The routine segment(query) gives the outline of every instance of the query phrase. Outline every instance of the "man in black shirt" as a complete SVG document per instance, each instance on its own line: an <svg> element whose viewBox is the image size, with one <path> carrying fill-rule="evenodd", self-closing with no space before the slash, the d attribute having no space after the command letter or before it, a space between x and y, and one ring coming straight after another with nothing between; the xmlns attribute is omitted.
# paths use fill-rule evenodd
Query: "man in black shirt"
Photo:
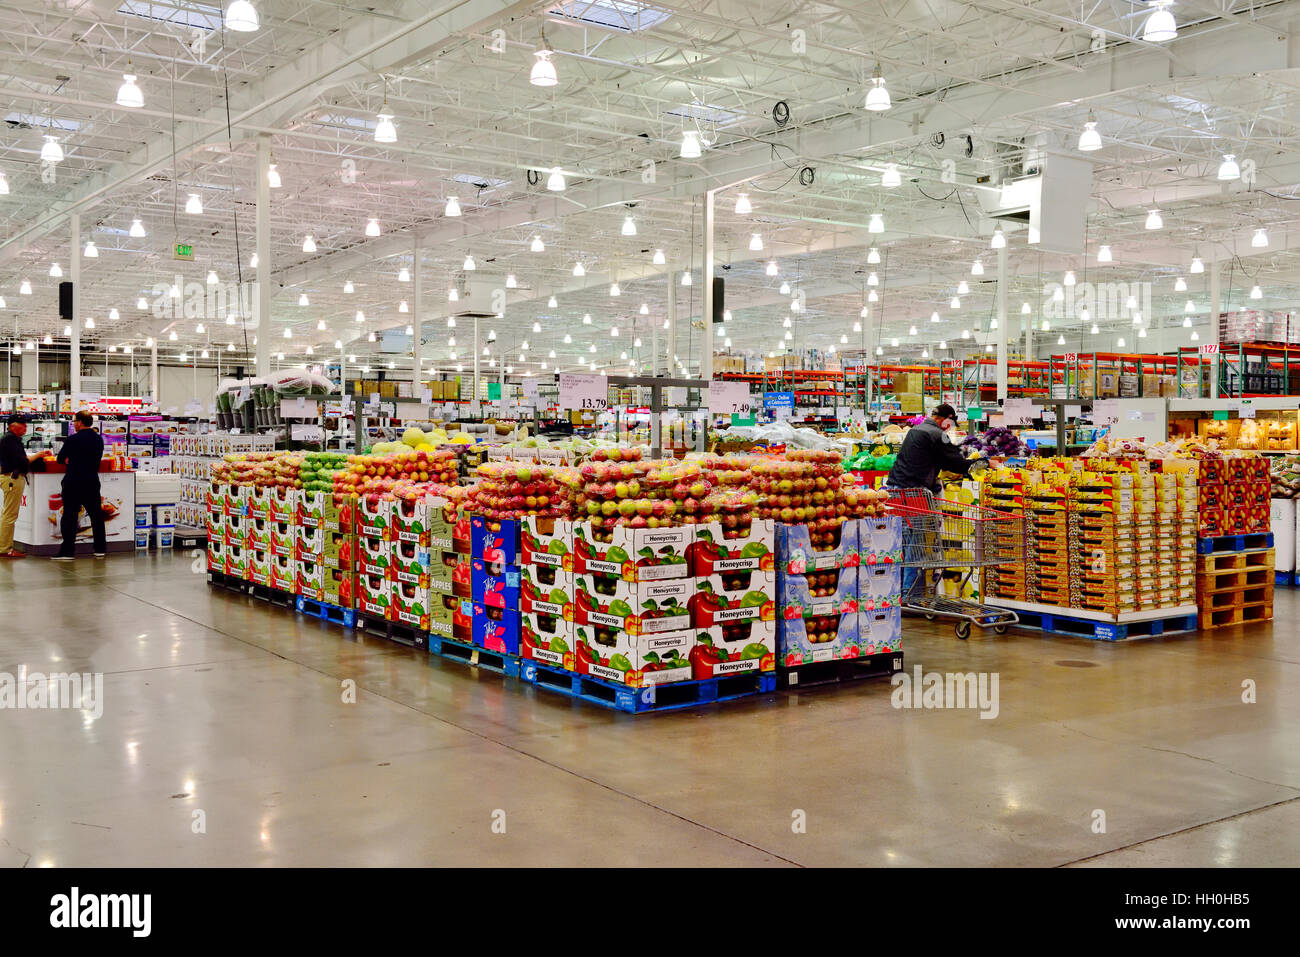
<svg viewBox="0 0 1300 957"><path fill-rule="evenodd" d="M972 461L965 458L958 447L950 442L946 433L955 425L956 412L951 405L945 403L938 406L929 418L909 430L886 480L885 486L898 489L925 488L937 494L941 492L941 484L938 480L939 471L948 471L965 476L970 473Z"/></svg>
<svg viewBox="0 0 1300 957"><path fill-rule="evenodd" d="M14 548L14 528L31 466L22 441L27 429L26 419L20 415L11 416L7 429L0 441L0 490L3 494L3 509L0 513L0 559L12 558L17 559L26 557L24 553Z"/></svg>
<svg viewBox="0 0 1300 957"><path fill-rule="evenodd" d="M69 560L74 559L80 512L84 507L90 520L95 558L104 558L106 551L106 537L99 478L99 468L104 446L102 438L93 425L93 416L83 409L74 416L74 434L66 439L57 455L57 461L65 465L66 470L62 483L62 498L61 539L60 550L53 560Z"/></svg>

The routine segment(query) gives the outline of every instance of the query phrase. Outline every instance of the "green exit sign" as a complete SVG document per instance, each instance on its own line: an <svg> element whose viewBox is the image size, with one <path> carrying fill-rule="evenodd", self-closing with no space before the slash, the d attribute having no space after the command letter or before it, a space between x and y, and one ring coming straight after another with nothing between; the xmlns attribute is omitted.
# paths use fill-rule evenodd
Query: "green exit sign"
<svg viewBox="0 0 1300 957"><path fill-rule="evenodd" d="M180 260L193 260L193 247L189 244L175 244L174 258Z"/></svg>

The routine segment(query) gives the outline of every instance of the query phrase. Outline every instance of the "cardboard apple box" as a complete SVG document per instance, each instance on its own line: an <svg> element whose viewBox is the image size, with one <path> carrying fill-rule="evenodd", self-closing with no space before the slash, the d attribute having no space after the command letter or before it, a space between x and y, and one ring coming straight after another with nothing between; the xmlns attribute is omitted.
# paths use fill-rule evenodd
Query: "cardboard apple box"
<svg viewBox="0 0 1300 957"><path fill-rule="evenodd" d="M227 545L245 546L247 539L249 520L241 515L227 515L223 530L224 540Z"/></svg>
<svg viewBox="0 0 1300 957"><path fill-rule="evenodd" d="M363 496L356 499L354 516L355 520L355 530L358 536L379 540L388 540L390 514L386 502L372 496Z"/></svg>
<svg viewBox="0 0 1300 957"><path fill-rule="evenodd" d="M521 616L521 636L520 653L522 658L541 662L550 666L570 670L574 670L573 636L574 624L558 616L537 612L523 612Z"/></svg>
<svg viewBox="0 0 1300 957"><path fill-rule="evenodd" d="M897 608L901 601L902 567L896 564L863 565L857 569L858 589L858 604L859 612L873 611L879 609Z"/></svg>
<svg viewBox="0 0 1300 957"><path fill-rule="evenodd" d="M355 607L356 585L355 573L350 569L333 568L326 566L323 572L322 579L322 601L340 607L349 609Z"/></svg>
<svg viewBox="0 0 1300 957"><path fill-rule="evenodd" d="M271 573L272 557L268 551L252 548L247 551L248 565L248 581L265 586L269 586L271 581Z"/></svg>
<svg viewBox="0 0 1300 957"><path fill-rule="evenodd" d="M351 500L336 504L333 493L321 491L300 491L298 521L301 526L309 528L318 528L337 531L341 530L352 531L354 521Z"/></svg>
<svg viewBox="0 0 1300 957"><path fill-rule="evenodd" d="M751 620L693 629L696 636L695 647L691 650L692 674L695 679L705 679L755 671L775 671L776 653L776 622Z"/></svg>
<svg viewBox="0 0 1300 957"><path fill-rule="evenodd" d="M503 608L518 611L520 606L520 584L519 567L515 565L493 563L480 558L473 558L471 562L471 597L473 602L495 608Z"/></svg>
<svg viewBox="0 0 1300 957"><path fill-rule="evenodd" d="M856 566L858 559L857 524L856 520L848 520L839 526L839 537L837 543L829 549L815 549L812 545L810 530L807 525L778 524L776 528L777 566L792 574L803 574L809 571Z"/></svg>
<svg viewBox="0 0 1300 957"><path fill-rule="evenodd" d="M245 537L245 542L250 548L265 550L269 550L271 546L271 533L273 525L266 517L249 516L245 521L246 532Z"/></svg>
<svg viewBox="0 0 1300 957"><path fill-rule="evenodd" d="M574 624L573 629L573 669L578 673L633 687L689 680L693 679L690 656L695 643L695 632L690 629L650 634L631 634L624 630L589 624Z"/></svg>
<svg viewBox="0 0 1300 957"><path fill-rule="evenodd" d="M276 486L269 489L270 495L268 505L268 517L275 522L293 524L297 519L299 499L299 490L280 486Z"/></svg>
<svg viewBox="0 0 1300 957"><path fill-rule="evenodd" d="M490 519L481 515L472 515L470 519L470 531L471 557L499 564L514 564L518 562L520 543L520 521L511 519L503 520Z"/></svg>
<svg viewBox="0 0 1300 957"><path fill-rule="evenodd" d="M272 553L270 559L270 587L278 590L292 593L295 589L297 565L296 560L292 557Z"/></svg>
<svg viewBox="0 0 1300 957"><path fill-rule="evenodd" d="M293 523L279 522L272 522L270 529L270 550L273 555L292 559L296 553L296 527Z"/></svg>
<svg viewBox="0 0 1300 957"><path fill-rule="evenodd" d="M296 569L295 592L308 598L319 601L323 601L325 567L309 558L297 560Z"/></svg>
<svg viewBox="0 0 1300 957"><path fill-rule="evenodd" d="M572 621L573 615L573 574L555 566L547 565L524 565L519 568L519 591L520 611L527 615L532 613L555 616Z"/></svg>
<svg viewBox="0 0 1300 957"><path fill-rule="evenodd" d="M426 632L430 630L430 590L405 581L390 581L388 615L389 620Z"/></svg>
<svg viewBox="0 0 1300 957"><path fill-rule="evenodd" d="M430 545L431 535L431 508L427 503L417 500L400 499L386 503L390 514L391 540L415 544L427 549Z"/></svg>
<svg viewBox="0 0 1300 957"><path fill-rule="evenodd" d="M694 592L689 601L692 624L694 628L708 628L716 624L756 620L774 622L777 614L776 595L776 573L770 570L742 569L733 571L721 571L694 579Z"/></svg>
<svg viewBox="0 0 1300 957"><path fill-rule="evenodd" d="M471 553L470 517L468 513L442 498L435 497L430 500L429 526L430 530L430 548L467 555Z"/></svg>
<svg viewBox="0 0 1300 957"><path fill-rule="evenodd" d="M224 536L226 524L226 517L224 511L209 508L206 512L206 527L209 541L215 538L220 538L224 541Z"/></svg>
<svg viewBox="0 0 1300 957"><path fill-rule="evenodd" d="M859 656L863 657L883 653L894 653L902 650L901 610L896 606L859 612Z"/></svg>
<svg viewBox="0 0 1300 957"><path fill-rule="evenodd" d="M225 549L225 574L230 577L247 580L248 574L248 550L241 544L233 544L227 541Z"/></svg>
<svg viewBox="0 0 1300 957"><path fill-rule="evenodd" d="M690 574L701 577L723 572L751 570L775 571L775 523L770 520L753 519L745 534L736 534L738 529L728 529L723 523L713 522L694 526L694 539L688 547Z"/></svg>
<svg viewBox="0 0 1300 957"><path fill-rule="evenodd" d="M778 618L815 617L858 612L859 567L833 567L823 569L810 570L803 574L790 573L782 570L777 573Z"/></svg>
<svg viewBox="0 0 1300 957"><path fill-rule="evenodd" d="M248 504L248 517L253 518L269 519L272 494L273 490L269 487L254 487L249 491Z"/></svg>
<svg viewBox="0 0 1300 957"><path fill-rule="evenodd" d="M294 527L295 557L301 559L305 558L315 561L320 560L323 556L325 536L324 530L318 527L307 527L299 525Z"/></svg>
<svg viewBox="0 0 1300 957"><path fill-rule="evenodd" d="M390 597L389 583L384 575L358 574L356 578L356 609L366 617L381 620L387 620Z"/></svg>
<svg viewBox="0 0 1300 957"><path fill-rule="evenodd" d="M478 646L501 654L518 655L520 639L520 618L518 610L497 608L475 602L472 607L473 625L473 643Z"/></svg>
<svg viewBox="0 0 1300 957"><path fill-rule="evenodd" d="M392 559L390 543L381 539L357 536L356 568L359 574L387 578Z"/></svg>
<svg viewBox="0 0 1300 957"><path fill-rule="evenodd" d="M529 516L522 520L521 539L521 565L545 565L573 572L573 523L562 519Z"/></svg>
<svg viewBox="0 0 1300 957"><path fill-rule="evenodd" d="M429 588L430 574L430 556L427 548L409 540L400 540L387 543L390 555L388 574L390 580L414 585L424 589Z"/></svg>
<svg viewBox="0 0 1300 957"><path fill-rule="evenodd" d="M320 563L331 568L353 569L355 562L357 547L354 532L326 528L320 530L322 545L319 554Z"/></svg>
<svg viewBox="0 0 1300 957"><path fill-rule="evenodd" d="M844 658L859 657L860 626L858 612L810 618L777 619L777 661L784 667L789 668L808 663Z"/></svg>
<svg viewBox="0 0 1300 957"><path fill-rule="evenodd" d="M686 526L654 529L619 526L612 529L612 540L608 543L595 540L590 522L576 522L573 526L574 574L596 574L619 577L628 582L644 582L688 578L691 574L688 550L694 539L694 526Z"/></svg>
<svg viewBox="0 0 1300 957"><path fill-rule="evenodd" d="M625 630L632 634L651 634L690 628L690 599L694 592L694 579L684 578L642 582L631 582L605 575L576 574L574 578L574 623L585 625L594 624L609 628Z"/></svg>
<svg viewBox="0 0 1300 957"><path fill-rule="evenodd" d="M439 583L434 581L429 590L429 610L430 620L429 629L432 634L471 645L473 640L471 603L466 602L452 594L449 590L441 590L437 587Z"/></svg>
<svg viewBox="0 0 1300 957"><path fill-rule="evenodd" d="M882 564L899 564L902 559L902 519L895 515L864 518L856 520L856 546L859 566Z"/></svg>
<svg viewBox="0 0 1300 957"><path fill-rule="evenodd" d="M209 537L207 544L207 567L209 571L225 574L225 541L219 538Z"/></svg>

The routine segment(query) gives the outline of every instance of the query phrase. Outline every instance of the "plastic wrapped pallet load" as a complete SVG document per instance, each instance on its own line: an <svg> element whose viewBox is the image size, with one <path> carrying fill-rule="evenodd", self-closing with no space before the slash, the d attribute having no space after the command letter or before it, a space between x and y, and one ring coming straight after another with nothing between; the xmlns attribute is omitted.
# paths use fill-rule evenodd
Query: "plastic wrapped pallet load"
<svg viewBox="0 0 1300 957"><path fill-rule="evenodd" d="M1297 508L1295 499L1286 499L1272 498L1270 502L1270 520L1271 530L1274 536L1275 562L1275 570L1281 572L1295 571L1297 564L1297 524Z"/></svg>

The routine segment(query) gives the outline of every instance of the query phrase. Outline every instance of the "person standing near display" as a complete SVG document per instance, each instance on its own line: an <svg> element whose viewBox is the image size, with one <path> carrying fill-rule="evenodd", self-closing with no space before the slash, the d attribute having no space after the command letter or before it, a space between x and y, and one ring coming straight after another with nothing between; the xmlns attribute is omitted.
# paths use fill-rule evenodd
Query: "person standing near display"
<svg viewBox="0 0 1300 957"><path fill-rule="evenodd" d="M0 559L20 559L26 557L25 553L14 548L14 529L26 485L27 476L31 470L31 461L24 448L22 440L27 430L26 419L19 415L11 417L6 430L0 441L0 490L3 494L3 509L0 513Z"/></svg>
<svg viewBox="0 0 1300 957"><path fill-rule="evenodd" d="M100 488L99 469L104 447L103 439L95 428L92 414L83 410L74 415L74 434L66 438L57 456L57 461L65 466L66 470L62 483L62 498L61 541L59 553L51 558L61 561L72 560L75 556L80 509L85 508L91 525L95 558L103 558L106 553L106 536Z"/></svg>

